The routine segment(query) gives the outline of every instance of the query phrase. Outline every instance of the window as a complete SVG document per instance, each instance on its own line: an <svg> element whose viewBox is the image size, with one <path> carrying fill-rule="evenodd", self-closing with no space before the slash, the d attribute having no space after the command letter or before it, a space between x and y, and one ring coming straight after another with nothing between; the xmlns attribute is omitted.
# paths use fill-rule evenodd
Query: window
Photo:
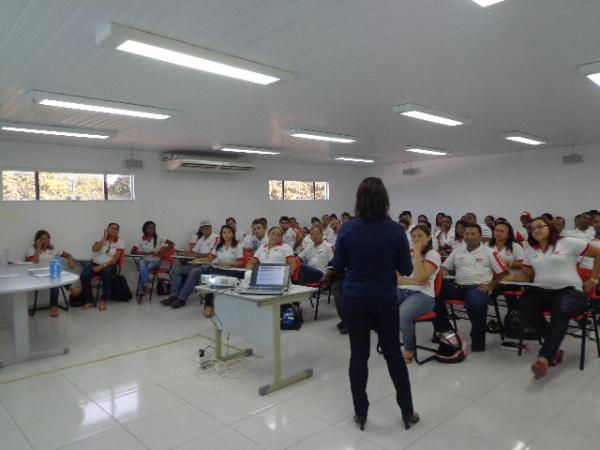
<svg viewBox="0 0 600 450"><path fill-rule="evenodd" d="M269 200L329 200L329 187L328 182L318 181L305 181L283 180L269 180Z"/></svg>
<svg viewBox="0 0 600 450"><path fill-rule="evenodd" d="M134 175L116 174L59 172L49 171L32 171L2 170L2 200L7 201L26 201L30 200L53 201L93 201L116 200L134 200Z"/></svg>

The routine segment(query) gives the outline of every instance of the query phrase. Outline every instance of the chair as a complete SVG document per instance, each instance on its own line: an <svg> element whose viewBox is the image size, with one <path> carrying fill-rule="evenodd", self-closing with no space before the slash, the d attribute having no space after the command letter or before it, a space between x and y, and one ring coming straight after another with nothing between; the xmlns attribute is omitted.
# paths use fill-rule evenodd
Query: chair
<svg viewBox="0 0 600 450"><path fill-rule="evenodd" d="M92 278L92 282L96 281L93 286L96 290L94 297L94 307L96 307L99 299L101 288L101 279L100 275L96 275ZM117 271L114 276L120 275L125 262L125 255L123 251L117 265Z"/></svg>
<svg viewBox="0 0 600 450"><path fill-rule="evenodd" d="M328 289L328 303L330 303L331 295L331 283L326 284L328 285L323 285L319 282L306 282L302 286L317 288L317 291L311 295L310 299L311 307L315 308L314 320L317 320L318 316L318 312L320 303L321 293L323 289ZM292 282L297 281L299 277L301 261L299 257L294 257L296 267L294 271L291 275ZM316 301L313 304L313 298Z"/></svg>
<svg viewBox="0 0 600 450"><path fill-rule="evenodd" d="M174 261L174 257L177 251L173 248L171 249L167 249L161 253L160 258L161 265L157 268L150 270L151 280L151 286L149 300L151 302L155 284L159 283L161 279L160 275L166 275L168 280L172 279L171 278L171 272ZM139 290L139 286L140 282L139 276L138 279L136 289L136 294ZM162 267L164 262L169 267Z"/></svg>
<svg viewBox="0 0 600 450"><path fill-rule="evenodd" d="M434 355L430 356L426 359L419 361L417 349L426 350L434 353L438 350L425 346L421 346L417 344L414 353L414 359L417 364L422 365L434 359ZM415 324L419 323L432 322L437 316L434 310L429 312L421 315L414 318L413 321ZM442 285L443 277L443 273L441 269L440 269L434 281L434 294L437 298L440 294ZM415 335L415 343L416 341L416 333Z"/></svg>

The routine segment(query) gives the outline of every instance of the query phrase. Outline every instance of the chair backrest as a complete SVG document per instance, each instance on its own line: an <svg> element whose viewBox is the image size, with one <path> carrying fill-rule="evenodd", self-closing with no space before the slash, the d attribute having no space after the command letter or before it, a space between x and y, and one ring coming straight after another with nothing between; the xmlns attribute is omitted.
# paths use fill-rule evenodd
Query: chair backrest
<svg viewBox="0 0 600 450"><path fill-rule="evenodd" d="M587 281L591 278L592 272L592 271L593 270L584 268L579 265L577 265L577 270L580 277L583 282Z"/></svg>
<svg viewBox="0 0 600 450"><path fill-rule="evenodd" d="M169 264L172 264L174 260L174 257L176 253L176 251L175 247L168 247L161 253L160 258L161 262L165 262Z"/></svg>
<svg viewBox="0 0 600 450"><path fill-rule="evenodd" d="M300 271L301 261L299 257L294 257L295 264L295 268L293 272L290 277L290 278L292 281L293 282L298 280L300 273Z"/></svg>
<svg viewBox="0 0 600 450"><path fill-rule="evenodd" d="M441 292L443 279L443 271L441 267L437 274L434 281L434 292L435 298L439 296Z"/></svg>
<svg viewBox="0 0 600 450"><path fill-rule="evenodd" d="M243 265L245 268L252 258L253 255L251 251L247 250L244 250L243 253Z"/></svg>

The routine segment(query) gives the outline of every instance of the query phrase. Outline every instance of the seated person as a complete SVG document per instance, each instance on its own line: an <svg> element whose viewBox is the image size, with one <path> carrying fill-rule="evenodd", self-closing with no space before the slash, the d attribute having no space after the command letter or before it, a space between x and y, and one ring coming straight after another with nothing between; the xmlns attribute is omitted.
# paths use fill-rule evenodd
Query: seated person
<svg viewBox="0 0 600 450"><path fill-rule="evenodd" d="M600 274L600 249L581 239L568 237L560 238L552 221L539 217L532 220L528 239L529 245L525 250L525 256L520 273L511 274L504 278L505 281L520 281L544 284L544 287L528 287L519 302L521 312L543 340L538 356L531 369L537 379L546 375L549 366L561 363L564 354L559 349L567 331L570 319L585 312L588 302L586 295L596 288ZM577 260L581 255L594 260L591 278L583 283L577 271ZM544 314L545 310L552 312L549 323Z"/></svg>
<svg viewBox="0 0 600 450"><path fill-rule="evenodd" d="M457 221L454 228L454 234L452 238L449 243L452 248L452 251L456 249L465 245L464 238L464 234L466 225L467 225L466 221L462 220Z"/></svg>
<svg viewBox="0 0 600 450"><path fill-rule="evenodd" d="M600 247L600 214L594 214L593 225L595 231L595 235L590 242L590 244L596 247ZM587 274L592 274L594 262L594 259L583 256L579 260L579 265L582 270ZM596 290L596 294L600 296L600 284ZM558 226L557 229L558 232Z"/></svg>
<svg viewBox="0 0 600 450"><path fill-rule="evenodd" d="M235 231L230 225L223 225L220 231L219 242L206 258L206 264L199 266L192 264L181 266L172 277L170 296L166 299L161 300L161 304L176 309L185 306L188 298L193 292L195 287L200 284L201 274L210 274L243 277L243 272L237 273L234 271L222 270L232 268L243 268L243 252L235 237ZM212 316L214 307L213 296L207 295L205 299L204 310L204 315L208 317ZM223 269L218 268L213 266L219 266Z"/></svg>
<svg viewBox="0 0 600 450"><path fill-rule="evenodd" d="M157 234L155 221L146 221L142 228L143 234L138 243L133 246L131 251L131 255L138 255L143 256L138 264L139 275L138 284L138 291L135 296L139 304L142 302L144 297L150 294L151 286L150 271L160 268L161 262L161 255L167 247L173 248L174 244L171 240L163 241Z"/></svg>
<svg viewBox="0 0 600 450"><path fill-rule="evenodd" d="M208 220L204 220L200 222L198 238L194 245L190 251L180 253L184 256L194 256L197 258L207 257L217 244L218 242L219 236L213 233L211 222Z"/></svg>
<svg viewBox="0 0 600 450"><path fill-rule="evenodd" d="M434 309L437 315L433 322L436 333L441 333L451 330L452 327L446 313L445 299L460 299L466 301L466 309L472 325L470 336L472 341L470 349L474 352L485 351L485 342L487 307L498 278L508 273L508 268L498 253L490 251L481 241L481 227L477 224L470 224L465 227L464 239L466 244L454 250L443 264L444 273L445 277L449 271L456 271L455 281L444 280L441 293Z"/></svg>
<svg viewBox="0 0 600 450"><path fill-rule="evenodd" d="M489 242L492 237L492 231L490 227L484 223L479 225L481 230L481 241L485 243ZM477 224L477 216L473 212L469 212L464 215L467 224Z"/></svg>
<svg viewBox="0 0 600 450"><path fill-rule="evenodd" d="M341 227L341 224L336 214L330 214L330 220L329 225L324 235L324 239L328 242L334 247L336 242L338 233Z"/></svg>
<svg viewBox="0 0 600 450"><path fill-rule="evenodd" d="M510 271L517 271L521 269L524 253L523 247L517 243L512 225L508 222L504 221L497 221L493 231L493 236L488 245L490 251L498 253Z"/></svg>
<svg viewBox="0 0 600 450"><path fill-rule="evenodd" d="M440 253L446 256L450 254L453 249L453 244L455 236L455 231L452 227L452 217L445 215L438 218L439 228L435 235L434 239L437 241Z"/></svg>
<svg viewBox="0 0 600 450"><path fill-rule="evenodd" d="M412 274L408 277L398 275L398 296L400 320L400 328L403 338L404 350L403 355L406 362L411 363L414 357L414 353L416 348L414 318L431 311L435 303L434 282L441 265L441 257L433 248L431 231L426 225L418 224L411 230L413 270Z"/></svg>
<svg viewBox="0 0 600 450"><path fill-rule="evenodd" d="M313 283L320 282L326 271L326 268L329 262L333 257L332 245L323 239L323 233L321 227L312 227L310 234L313 245L306 248L298 255L301 262L298 280L296 283L300 285L307 283Z"/></svg>
<svg viewBox="0 0 600 450"><path fill-rule="evenodd" d="M235 236L237 241L241 243L246 236L246 233L241 230L240 231L237 227L237 222L235 218L234 217L230 217L226 219L225 224L230 226L231 227L232 227L235 232Z"/></svg>
<svg viewBox="0 0 600 450"><path fill-rule="evenodd" d="M267 264L290 264L290 273L294 272L296 263L295 262L293 250L286 244L282 240L283 233L280 227L272 227L268 233L269 242L265 245L261 246L254 254L247 266L250 270L256 263Z"/></svg>
<svg viewBox="0 0 600 450"><path fill-rule="evenodd" d="M528 232L531 220L531 216L529 212L525 211L520 214L520 219L521 226L515 230L515 235L517 242L524 246L523 243L527 241L528 237Z"/></svg>
<svg viewBox="0 0 600 450"><path fill-rule="evenodd" d="M244 251L248 251L252 254L260 247L268 243L268 238L266 234L266 226L262 220L258 219L254 219L252 222L252 233L246 236L242 242L242 247Z"/></svg>
<svg viewBox="0 0 600 450"><path fill-rule="evenodd" d="M560 237L564 236L564 231L566 226L566 222L563 216L556 216L554 219L554 223L557 230L559 234Z"/></svg>
<svg viewBox="0 0 600 450"><path fill-rule="evenodd" d="M595 233L592 224L593 218L588 212L584 212L578 216L575 229L571 230L564 231L565 236L578 238L588 242L594 237Z"/></svg>
<svg viewBox="0 0 600 450"><path fill-rule="evenodd" d="M312 240L310 236L310 230L308 230L308 231L303 239L300 249L300 251L302 251L308 247L312 246L313 244ZM320 227L323 229L321 221L317 216L311 218L311 229L314 227Z"/></svg>
<svg viewBox="0 0 600 450"><path fill-rule="evenodd" d="M285 216L281 216L279 220L279 225L283 232L283 242L290 246L290 248L295 249L297 244L297 236L295 230L290 227L290 221L289 217Z"/></svg>
<svg viewBox="0 0 600 450"><path fill-rule="evenodd" d="M80 275L81 286L85 309L93 308L93 303L91 281L94 276L101 276L102 296L97 308L101 311L106 311L106 303L110 296L113 279L118 270L121 259L125 249L125 245L123 241L119 236L120 226L116 223L109 223L107 229L105 229L101 238L92 245L93 258L91 262L85 267Z"/></svg>
<svg viewBox="0 0 600 450"><path fill-rule="evenodd" d="M347 212L343 212L341 215L341 223L343 224L350 221L352 218L352 216Z"/></svg>
<svg viewBox="0 0 600 450"><path fill-rule="evenodd" d="M40 230L35 233L33 246L27 251L26 260L38 264L36 263L48 264L49 260L57 256L66 259L68 268L72 270L75 264L71 255L65 251L56 249L52 244L50 234L45 230ZM59 287L50 288L50 316L54 318L59 316L58 302L59 294Z"/></svg>

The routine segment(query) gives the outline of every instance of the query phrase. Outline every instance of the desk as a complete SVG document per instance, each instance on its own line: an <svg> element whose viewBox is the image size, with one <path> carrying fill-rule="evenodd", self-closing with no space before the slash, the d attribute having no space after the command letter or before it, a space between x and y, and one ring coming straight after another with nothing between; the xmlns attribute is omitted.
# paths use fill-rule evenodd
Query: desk
<svg viewBox="0 0 600 450"><path fill-rule="evenodd" d="M272 383L259 387L258 391L260 395L265 395L312 376L313 371L310 367L290 377L282 378L281 357L280 305L289 303L307 301L316 289L302 286L291 285L288 293L275 297L242 295L231 289L214 289L207 286L197 286L196 291L200 293L215 293L215 315L212 320L216 327L215 336L215 353L218 360L225 361L241 354L248 356L252 354L254 350L250 349L226 356L222 355L222 332L230 332L244 337L252 341L272 347L274 355L274 377Z"/></svg>
<svg viewBox="0 0 600 450"><path fill-rule="evenodd" d="M0 267L0 308L5 312L7 317L12 316L14 326L15 346L15 358L9 361L0 361L0 368L9 364L50 356L69 353L67 348L49 350L42 352L31 352L29 347L29 331L28 300L30 295L37 290L43 290L74 283L80 279L78 275L68 272L62 272L60 280L52 280L48 278L38 278L29 274L29 269L48 267L44 264L35 264L33 265L12 265ZM4 306L10 302L10 309Z"/></svg>

